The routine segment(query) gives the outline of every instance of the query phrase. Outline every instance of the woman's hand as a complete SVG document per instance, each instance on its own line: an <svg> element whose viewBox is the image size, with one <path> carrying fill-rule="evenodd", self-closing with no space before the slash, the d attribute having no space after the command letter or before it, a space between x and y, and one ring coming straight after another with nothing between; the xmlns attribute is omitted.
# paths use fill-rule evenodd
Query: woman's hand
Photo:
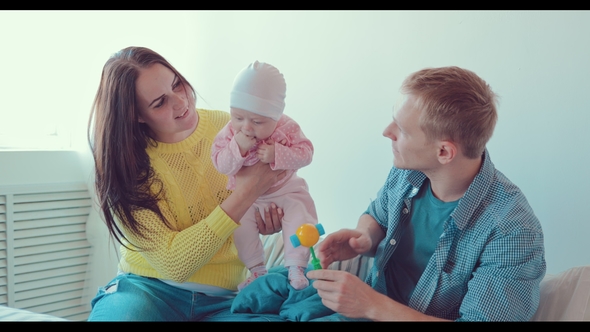
<svg viewBox="0 0 590 332"><path fill-rule="evenodd" d="M286 176L286 170L272 170L268 164L259 162L252 166L242 167L236 175L236 187L232 193L220 206L226 213L229 217L237 223L241 220L244 215L260 195L264 194L272 185ZM276 230L275 223L280 220L277 213L277 219L272 218L273 226Z"/></svg>
<svg viewBox="0 0 590 332"><path fill-rule="evenodd" d="M250 190L252 195L255 195L255 199L266 192L271 186L286 176L286 170L272 170L269 165L258 161L255 165L242 167L236 175L236 187L235 191L242 190Z"/></svg>
<svg viewBox="0 0 590 332"><path fill-rule="evenodd" d="M265 215L263 220L261 214L258 208L256 208L255 216L260 235L270 235L281 231L282 227L281 223L284 215L282 209L277 207L273 202L270 208L265 208L264 213Z"/></svg>

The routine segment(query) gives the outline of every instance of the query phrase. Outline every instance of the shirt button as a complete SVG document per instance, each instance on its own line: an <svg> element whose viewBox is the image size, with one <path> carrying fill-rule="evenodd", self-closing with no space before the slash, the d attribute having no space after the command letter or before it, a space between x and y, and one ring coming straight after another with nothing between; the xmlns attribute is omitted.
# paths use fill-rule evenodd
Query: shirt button
<svg viewBox="0 0 590 332"><path fill-rule="evenodd" d="M408 214L409 210L407 208L403 208L402 213L404 214Z"/></svg>
<svg viewBox="0 0 590 332"><path fill-rule="evenodd" d="M390 243L392 246L396 245L396 240L395 239L391 239L390 242Z"/></svg>

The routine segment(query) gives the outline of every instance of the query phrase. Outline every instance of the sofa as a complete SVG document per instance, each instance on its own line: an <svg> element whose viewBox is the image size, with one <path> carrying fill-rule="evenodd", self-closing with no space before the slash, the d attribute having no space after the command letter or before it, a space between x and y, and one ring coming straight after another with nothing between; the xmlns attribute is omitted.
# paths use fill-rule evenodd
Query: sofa
<svg viewBox="0 0 590 332"><path fill-rule="evenodd" d="M541 283L541 298L539 308L531 321L590 321L590 265L586 266L573 267L557 274L547 274ZM21 309L0 306L0 321L65 321L65 319L45 314L36 313ZM268 269L282 264L284 255L282 234L277 234L262 236L266 259L266 265ZM373 261L371 257L359 256L346 261L332 263L328 268L346 271L356 275L361 279L365 278Z"/></svg>

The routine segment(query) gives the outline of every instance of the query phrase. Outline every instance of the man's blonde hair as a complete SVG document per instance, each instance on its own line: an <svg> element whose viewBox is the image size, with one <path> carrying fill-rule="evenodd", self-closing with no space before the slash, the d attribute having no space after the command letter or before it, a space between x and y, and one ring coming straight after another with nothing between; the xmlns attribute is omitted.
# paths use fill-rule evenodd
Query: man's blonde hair
<svg viewBox="0 0 590 332"><path fill-rule="evenodd" d="M457 144L467 158L476 158L481 157L487 143L491 137L497 120L497 96L485 81L471 71L457 67L443 67L439 68L428 68L415 72L405 79L401 88L402 93L416 96L416 105L423 110L419 121L420 127L429 139L436 139L449 140Z"/></svg>

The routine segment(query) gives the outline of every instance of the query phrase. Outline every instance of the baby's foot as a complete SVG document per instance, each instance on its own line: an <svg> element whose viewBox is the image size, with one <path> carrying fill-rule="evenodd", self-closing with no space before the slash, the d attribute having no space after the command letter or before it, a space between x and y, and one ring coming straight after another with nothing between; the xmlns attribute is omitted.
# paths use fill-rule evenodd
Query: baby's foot
<svg viewBox="0 0 590 332"><path fill-rule="evenodd" d="M309 285L309 280L305 277L304 272L304 268L299 266L289 266L288 269L288 278L292 287L297 290L301 290L305 288Z"/></svg>
<svg viewBox="0 0 590 332"><path fill-rule="evenodd" d="M247 286L253 281L257 278L263 275L267 274L267 270L265 266L257 266L251 269L251 275L244 281L238 285L238 291L240 291Z"/></svg>

